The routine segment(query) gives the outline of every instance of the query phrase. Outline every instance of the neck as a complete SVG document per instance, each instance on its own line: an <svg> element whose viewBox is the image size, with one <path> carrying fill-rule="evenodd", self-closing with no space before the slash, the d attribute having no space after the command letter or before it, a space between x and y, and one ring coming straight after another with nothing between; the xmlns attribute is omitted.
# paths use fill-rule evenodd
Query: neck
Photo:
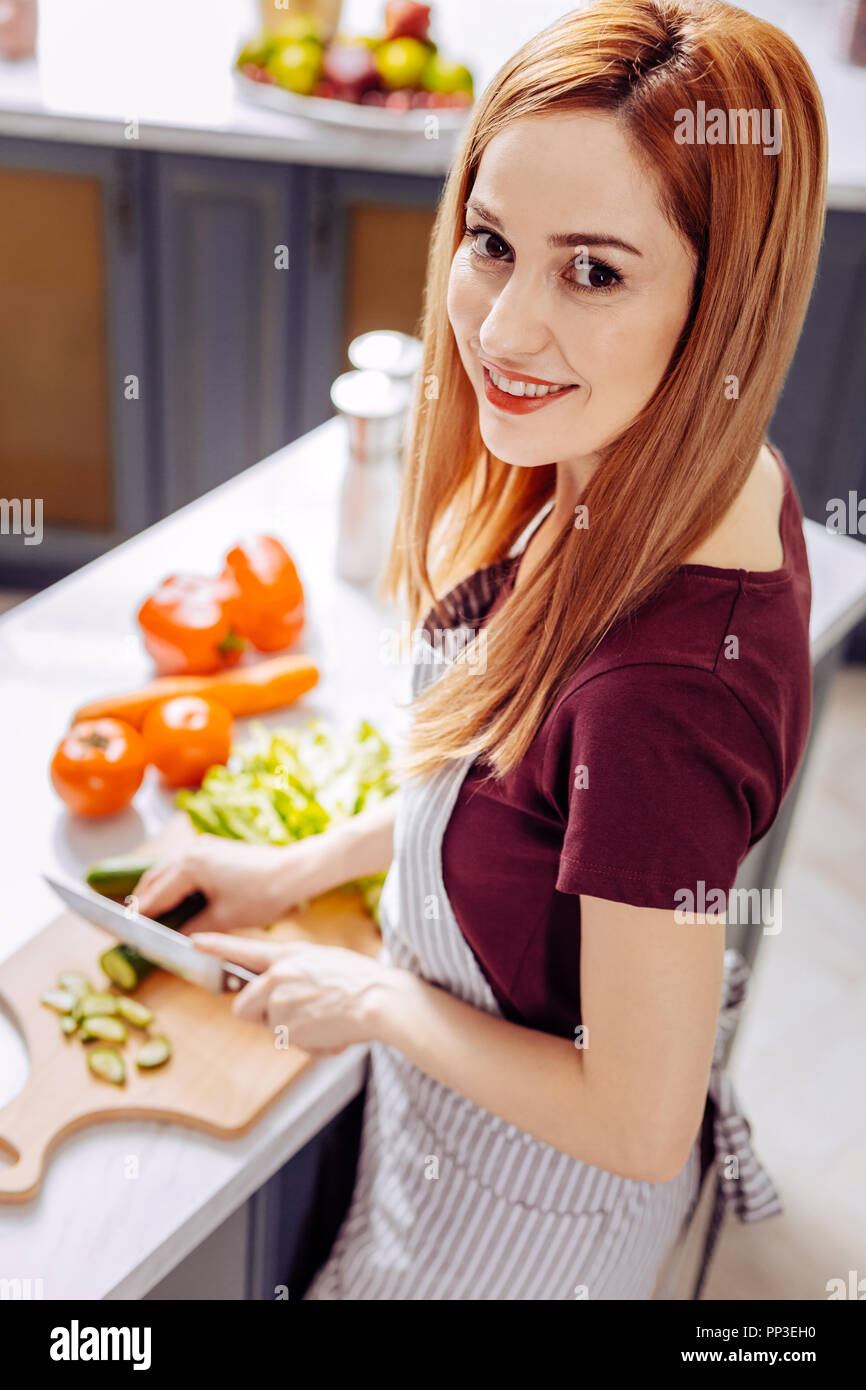
<svg viewBox="0 0 866 1390"><path fill-rule="evenodd" d="M556 463L556 480L553 506L545 522L548 534L556 534L572 522L575 508L600 462L597 456L590 455L573 461Z"/></svg>

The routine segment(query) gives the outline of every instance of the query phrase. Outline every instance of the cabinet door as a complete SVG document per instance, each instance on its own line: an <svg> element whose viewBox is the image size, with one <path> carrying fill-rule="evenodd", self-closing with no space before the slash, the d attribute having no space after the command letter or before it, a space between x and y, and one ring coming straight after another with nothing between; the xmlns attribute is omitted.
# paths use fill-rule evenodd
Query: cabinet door
<svg viewBox="0 0 866 1390"><path fill-rule="evenodd" d="M170 512L238 473L297 436L298 340L295 306L301 259L296 202L292 196L293 171L281 165L160 154L157 181L156 281L159 288L159 347L162 389L160 440L162 511Z"/></svg>
<svg viewBox="0 0 866 1390"><path fill-rule="evenodd" d="M0 540L0 572L10 583L38 583L72 569L148 524L154 514L147 476L148 401L142 393L146 379L141 248L142 168L133 153L2 138L0 150L0 322L0 492L7 503L25 506L33 521L41 515L41 542L6 524ZM125 383L134 379L138 386L131 393Z"/></svg>
<svg viewBox="0 0 866 1390"><path fill-rule="evenodd" d="M302 429L306 432L334 414L328 393L335 377L350 367L345 351L353 337L370 330L392 328L417 335L419 330L430 237L442 184L439 178L372 172L314 168L298 171L305 189L304 202L309 211L305 232L306 272L304 276L303 334L306 349L302 364Z"/></svg>

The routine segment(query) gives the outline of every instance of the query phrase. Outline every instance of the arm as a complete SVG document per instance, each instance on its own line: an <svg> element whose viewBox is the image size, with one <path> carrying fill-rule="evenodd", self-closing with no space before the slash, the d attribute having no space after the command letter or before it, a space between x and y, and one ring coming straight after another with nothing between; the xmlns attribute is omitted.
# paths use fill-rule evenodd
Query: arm
<svg viewBox="0 0 866 1390"><path fill-rule="evenodd" d="M393 857L394 826L399 796L399 790L377 804L307 840L311 858L307 895L312 897L360 877L387 871ZM292 883L292 865L287 855L288 885Z"/></svg>
<svg viewBox="0 0 866 1390"><path fill-rule="evenodd" d="M579 1051L571 1042L491 1016L404 971L391 971L374 994L370 1024L373 1035L398 1049L424 1072L538 1139L586 1163L637 1181L664 1182L680 1173L699 1130L704 1108L722 987L724 922L699 919L678 925L669 911L638 908L598 898L581 897L581 963L583 1018L590 1044Z"/></svg>

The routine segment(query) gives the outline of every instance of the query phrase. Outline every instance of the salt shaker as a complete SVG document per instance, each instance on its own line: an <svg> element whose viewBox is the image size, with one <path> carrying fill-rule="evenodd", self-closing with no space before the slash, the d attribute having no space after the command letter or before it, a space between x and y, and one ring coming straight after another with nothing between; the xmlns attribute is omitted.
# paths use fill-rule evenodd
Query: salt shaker
<svg viewBox="0 0 866 1390"><path fill-rule="evenodd" d="M362 370L376 370L383 371L393 378L407 383L411 395L414 390L423 357L423 342L418 338L398 331L388 330L376 330L364 333L353 339L348 348L348 357L353 367ZM408 410L404 421L403 444L409 428L410 418ZM403 452L401 447L400 457L402 461Z"/></svg>
<svg viewBox="0 0 866 1390"><path fill-rule="evenodd" d="M331 386L331 401L347 422L349 455L339 503L337 570L341 577L360 586L377 582L383 572L396 521L400 482L400 454L411 391L409 383L377 370L353 370L340 375Z"/></svg>
<svg viewBox="0 0 866 1390"><path fill-rule="evenodd" d="M363 370L380 370L397 379L412 379L422 362L423 345L420 339L401 332L389 330L377 330L364 333L352 340L348 349L348 357L353 367Z"/></svg>

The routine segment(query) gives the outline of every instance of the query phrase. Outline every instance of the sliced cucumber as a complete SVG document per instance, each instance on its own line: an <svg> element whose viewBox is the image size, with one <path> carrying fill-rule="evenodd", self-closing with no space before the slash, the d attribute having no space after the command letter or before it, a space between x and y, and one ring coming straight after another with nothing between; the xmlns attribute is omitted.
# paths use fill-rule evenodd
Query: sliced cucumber
<svg viewBox="0 0 866 1390"><path fill-rule="evenodd" d="M87 1052L87 1064L92 1073L98 1077L117 1085L124 1085L126 1072L123 1056L113 1047L98 1047Z"/></svg>
<svg viewBox="0 0 866 1390"><path fill-rule="evenodd" d="M72 1007L72 1014L79 1022L84 1016L107 1015L114 1015L117 1011L117 996L107 992L90 992L80 996L74 1003Z"/></svg>
<svg viewBox="0 0 866 1390"><path fill-rule="evenodd" d="M87 976L77 971L64 971L58 977L57 983L59 987L72 993L76 999L85 993L93 992L93 987Z"/></svg>
<svg viewBox="0 0 866 1390"><path fill-rule="evenodd" d="M156 967L133 948L122 943L103 953L100 959L100 965L106 976L119 988L126 991L132 991Z"/></svg>
<svg viewBox="0 0 866 1390"><path fill-rule="evenodd" d="M151 1038L143 1047L136 1057L136 1066L141 1069L151 1069L159 1067L169 1060L171 1053L171 1046L168 1039L162 1034Z"/></svg>
<svg viewBox="0 0 866 1390"><path fill-rule="evenodd" d="M60 1022L61 1031L67 1036L72 1036L77 1032L78 1026L76 1021L69 1013L61 1017Z"/></svg>
<svg viewBox="0 0 866 1390"><path fill-rule="evenodd" d="M125 1043L127 1036L126 1027L120 1018L103 1015L83 1017L80 1024L80 1037L83 1042L98 1040L120 1043Z"/></svg>
<svg viewBox="0 0 866 1390"><path fill-rule="evenodd" d="M154 1022L154 1015L152 1011L139 1001L126 997L117 1000L117 1014L129 1023L139 1028L146 1028Z"/></svg>
<svg viewBox="0 0 866 1390"><path fill-rule="evenodd" d="M60 1014L69 1014L75 1005L76 1000L74 994L67 990L56 988L44 991L40 996L40 1002Z"/></svg>

